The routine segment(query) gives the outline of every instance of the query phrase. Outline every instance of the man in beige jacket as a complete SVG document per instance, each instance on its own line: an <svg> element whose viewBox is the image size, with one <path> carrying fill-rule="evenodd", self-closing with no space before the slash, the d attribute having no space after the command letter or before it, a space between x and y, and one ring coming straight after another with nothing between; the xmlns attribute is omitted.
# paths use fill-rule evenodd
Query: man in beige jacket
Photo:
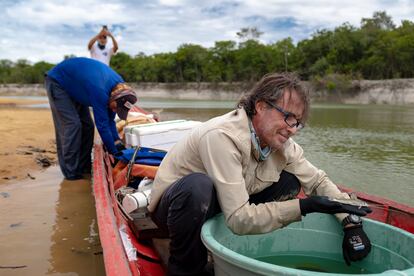
<svg viewBox="0 0 414 276"><path fill-rule="evenodd" d="M223 212L228 227L235 233L240 235L266 233L283 227L293 222L301 220L301 216L314 212L336 214L339 220L344 222L344 236L343 251L346 263L362 259L369 253L371 246L368 238L362 229L362 224L359 217L372 211L366 207L360 208L331 200L327 198L349 199L349 195L341 192L322 170L318 169L305 159L302 148L290 138L303 128L309 114L309 97L298 78L292 74L270 74L263 77L248 94L239 101L237 109L221 116L211 119L195 129L185 138L177 143L169 152L161 164L154 181L149 208L152 218L159 228L168 232L171 239L168 275L202 275L207 261L207 251L200 238L201 227L206 220L219 212ZM301 187L308 197L304 199L296 199Z"/></svg>

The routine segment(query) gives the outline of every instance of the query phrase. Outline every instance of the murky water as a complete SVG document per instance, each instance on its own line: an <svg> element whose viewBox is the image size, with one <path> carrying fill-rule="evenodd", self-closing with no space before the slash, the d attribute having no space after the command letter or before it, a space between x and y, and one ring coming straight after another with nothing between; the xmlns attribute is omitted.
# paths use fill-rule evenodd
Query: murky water
<svg viewBox="0 0 414 276"><path fill-rule="evenodd" d="M105 275L103 263L102 251L99 240L91 181L87 180L71 181L62 180L60 170L56 167L51 167L46 172L34 174L36 179L13 184L0 185L0 275Z"/></svg>
<svg viewBox="0 0 414 276"><path fill-rule="evenodd" d="M308 158L313 163L327 172L333 180L346 186L368 193L377 195L410 205L414 207L414 106L344 105L317 105L313 110L309 128L304 129L302 133L296 139L304 148Z"/></svg>

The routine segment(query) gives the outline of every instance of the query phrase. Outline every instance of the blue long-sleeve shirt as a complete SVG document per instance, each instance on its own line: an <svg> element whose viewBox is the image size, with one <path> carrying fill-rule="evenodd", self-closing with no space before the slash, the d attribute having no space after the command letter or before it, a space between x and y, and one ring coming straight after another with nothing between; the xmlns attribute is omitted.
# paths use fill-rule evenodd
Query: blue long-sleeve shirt
<svg viewBox="0 0 414 276"><path fill-rule="evenodd" d="M109 67L101 62L87 58L70 58L58 64L46 74L52 78L68 93L71 98L82 105L93 107L94 120L97 128L102 140L109 152L113 154L117 151L114 143L119 137L114 120L116 114L109 109L109 100L112 89L119 83L124 83L122 77Z"/></svg>

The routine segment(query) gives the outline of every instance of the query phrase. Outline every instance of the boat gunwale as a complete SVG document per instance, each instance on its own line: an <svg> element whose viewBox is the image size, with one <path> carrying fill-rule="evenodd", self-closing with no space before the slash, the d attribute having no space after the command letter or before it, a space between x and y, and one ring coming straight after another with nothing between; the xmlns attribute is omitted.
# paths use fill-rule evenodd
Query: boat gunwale
<svg viewBox="0 0 414 276"><path fill-rule="evenodd" d="M109 192L107 177L108 172L105 166L105 160L103 148L101 144L95 142L93 154L93 191L94 191L97 220L101 245L103 249L103 253L105 269L108 275L123 275L127 276L133 274L129 267L129 262L125 253L123 246L119 246L122 242L117 226L118 224L114 212L114 207Z"/></svg>

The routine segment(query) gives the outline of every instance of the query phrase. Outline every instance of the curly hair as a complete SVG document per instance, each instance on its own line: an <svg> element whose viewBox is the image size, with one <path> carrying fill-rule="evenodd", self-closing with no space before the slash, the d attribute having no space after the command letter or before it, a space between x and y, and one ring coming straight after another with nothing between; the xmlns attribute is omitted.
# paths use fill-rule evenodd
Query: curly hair
<svg viewBox="0 0 414 276"><path fill-rule="evenodd" d="M310 103L309 96L309 92L303 85L296 73L270 73L262 77L249 92L242 96L237 105L238 108L244 108L250 119L256 114L255 104L260 101L266 101L276 102L281 99L282 99L285 92L291 93L296 92L304 105L304 109L301 121L305 123L309 115L309 109Z"/></svg>

